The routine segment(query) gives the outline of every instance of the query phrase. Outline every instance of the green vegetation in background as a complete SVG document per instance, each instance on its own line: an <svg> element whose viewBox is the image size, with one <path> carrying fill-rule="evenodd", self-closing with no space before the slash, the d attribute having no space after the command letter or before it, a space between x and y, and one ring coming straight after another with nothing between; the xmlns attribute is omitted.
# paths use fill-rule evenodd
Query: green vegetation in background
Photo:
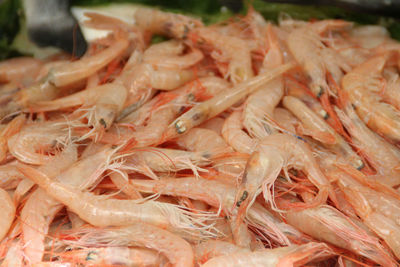
<svg viewBox="0 0 400 267"><path fill-rule="evenodd" d="M391 18L385 18L378 16L348 11L338 7L297 5L289 4L268 3L262 0L244 0L245 3L249 3L267 19L276 21L281 14L286 14L295 19L300 19L304 20L317 19L338 18L353 21L360 24L379 24L388 28L393 38L400 40L400 22ZM111 3L133 3L156 7L169 11L190 14L202 18L205 23L209 24L225 20L234 14L221 6L223 1L215 0L70 0L71 5L87 6L104 5ZM0 0L0 59L15 56L16 52L9 47L16 34L20 28L19 21L19 15L22 14L21 9L20 0ZM244 4L244 9L240 13L244 14L248 5ZM224 0L226 1L235 2L235 0Z"/></svg>

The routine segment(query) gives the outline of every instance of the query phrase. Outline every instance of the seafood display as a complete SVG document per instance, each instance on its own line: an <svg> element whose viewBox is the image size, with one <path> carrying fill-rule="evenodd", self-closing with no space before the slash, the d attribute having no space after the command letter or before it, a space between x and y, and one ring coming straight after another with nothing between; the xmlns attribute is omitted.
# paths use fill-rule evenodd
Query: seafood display
<svg viewBox="0 0 400 267"><path fill-rule="evenodd" d="M250 7L247 13L216 24L206 25L198 18L139 6L130 21L94 12L86 12L83 24L87 28L106 31L107 35L91 40L86 54L81 58L61 53L42 59L27 57L13 58L0 62L0 250L0 266L305 266L400 266L400 43L390 38L385 28L378 26L358 26L340 19L301 21L286 17L273 24Z"/></svg>

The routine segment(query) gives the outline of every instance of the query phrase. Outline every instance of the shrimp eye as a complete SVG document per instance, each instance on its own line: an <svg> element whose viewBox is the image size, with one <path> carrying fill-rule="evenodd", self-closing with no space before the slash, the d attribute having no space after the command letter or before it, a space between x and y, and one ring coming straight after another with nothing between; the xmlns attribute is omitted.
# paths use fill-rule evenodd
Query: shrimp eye
<svg viewBox="0 0 400 267"><path fill-rule="evenodd" d="M186 131L186 127L184 125L182 121L178 121L175 123L175 127L178 134L181 134L185 132Z"/></svg>
<svg viewBox="0 0 400 267"><path fill-rule="evenodd" d="M105 128L107 128L107 124L105 120L102 118L99 120L99 123Z"/></svg>
<svg viewBox="0 0 400 267"><path fill-rule="evenodd" d="M324 92L324 89L321 87L318 88L320 89L317 95L317 98L320 98Z"/></svg>
<svg viewBox="0 0 400 267"><path fill-rule="evenodd" d="M362 162L357 162L359 163L357 167L355 168L358 170L362 170L365 166L364 162L360 161Z"/></svg>
<svg viewBox="0 0 400 267"><path fill-rule="evenodd" d="M182 39L186 39L188 35L190 29L189 28L187 25L184 25L183 34Z"/></svg>
<svg viewBox="0 0 400 267"><path fill-rule="evenodd" d="M246 191L244 191L240 199L237 203L237 207L238 207L240 206L242 202L246 200L248 196L248 192Z"/></svg>
<svg viewBox="0 0 400 267"><path fill-rule="evenodd" d="M324 110L322 110L319 112L321 116L322 116L324 120L327 120L329 118L329 114Z"/></svg>
<svg viewBox="0 0 400 267"><path fill-rule="evenodd" d="M95 251L90 251L87 255L85 259L87 261L89 261L96 260L97 254Z"/></svg>

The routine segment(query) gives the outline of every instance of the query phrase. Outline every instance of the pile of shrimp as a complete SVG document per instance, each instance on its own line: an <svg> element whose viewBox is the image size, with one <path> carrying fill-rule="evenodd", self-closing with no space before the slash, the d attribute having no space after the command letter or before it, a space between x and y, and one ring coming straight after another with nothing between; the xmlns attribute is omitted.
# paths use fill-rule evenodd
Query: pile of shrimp
<svg viewBox="0 0 400 267"><path fill-rule="evenodd" d="M0 238L0 266L320 266L398 266L400 257L400 43L392 40L385 28L378 26L356 26L344 20L301 21L285 18L276 23L268 22L251 7L247 15L235 17L218 24L206 26L198 18L142 7L137 10L131 23L96 13L86 12L85 26L110 31L106 37L92 41L86 54L79 59L60 53L45 59L25 57L9 59L0 63ZM165 41L154 43L155 36L163 36Z"/></svg>

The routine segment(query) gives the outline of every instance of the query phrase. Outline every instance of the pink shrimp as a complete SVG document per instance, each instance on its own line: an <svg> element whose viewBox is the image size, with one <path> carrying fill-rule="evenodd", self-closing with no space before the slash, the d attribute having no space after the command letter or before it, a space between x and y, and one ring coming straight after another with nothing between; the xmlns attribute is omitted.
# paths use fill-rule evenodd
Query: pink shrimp
<svg viewBox="0 0 400 267"><path fill-rule="evenodd" d="M248 249L243 248L235 245L229 242L217 240L209 240L199 244L194 247L195 259L197 263L202 264L211 259L215 257L237 253L244 252L248 252Z"/></svg>
<svg viewBox="0 0 400 267"><path fill-rule="evenodd" d="M0 240L3 240L10 228L13 221L14 221L16 210L16 208L8 192L3 189L0 188L0 210L3 212L2 219L0 222Z"/></svg>
<svg viewBox="0 0 400 267"><path fill-rule="evenodd" d="M183 133L192 128L215 116L229 108L243 98L260 88L265 83L273 79L279 75L287 71L293 67L293 63L288 63L278 67L269 72L264 73L238 84L232 89L222 91L216 95L214 97L195 106L175 120L168 128L165 133L165 138L169 139Z"/></svg>
<svg viewBox="0 0 400 267"><path fill-rule="evenodd" d="M136 223L130 226L118 228L90 229L82 229L83 235L76 243L82 246L107 246L111 245L118 246L138 246L153 249L165 255L172 265L184 267L194 266L194 254L191 245L186 241L180 237L158 227L143 223Z"/></svg>
<svg viewBox="0 0 400 267"><path fill-rule="evenodd" d="M17 186L24 177L18 170L16 166L17 161L13 161L8 163L7 163L0 166L0 188L7 190L13 189L13 188L17 187Z"/></svg>
<svg viewBox="0 0 400 267"><path fill-rule="evenodd" d="M41 60L29 57L19 57L0 62L0 83L4 83L14 81L21 83L22 82L23 84L33 82L36 78L40 69L43 64Z"/></svg>
<svg viewBox="0 0 400 267"><path fill-rule="evenodd" d="M381 74L384 66L390 55L388 54L378 56L374 57L365 62L361 65L355 68L342 78L342 84L343 90L347 93L349 100L354 106L357 113L364 122L373 130L378 133L396 141L400 141L400 113L392 106L381 102L381 99L378 94L384 84L385 81Z"/></svg>
<svg viewBox="0 0 400 267"><path fill-rule="evenodd" d="M283 95L284 88L283 87L283 78L280 76L266 84L259 90L250 95L249 96L244 107L243 116L243 124L251 136L260 139L276 131L270 124L270 120L273 119L273 112L275 108L279 103ZM269 49L264 59L262 68L261 68L260 73L270 70L282 64L283 62L283 58L281 54L280 47L277 37L270 23L267 28L267 34L269 45Z"/></svg>
<svg viewBox="0 0 400 267"><path fill-rule="evenodd" d="M54 156L41 153L40 150L51 152L55 152L56 148L68 139L68 132L65 124L61 122L57 123L53 121L45 122L28 124L23 127L20 132L8 139L8 149L13 156L22 162L38 165L45 164Z"/></svg>
<svg viewBox="0 0 400 267"><path fill-rule="evenodd" d="M312 260L332 256L333 253L329 247L322 243L309 243L301 246L292 245L291 246L252 252L236 252L232 254L216 257L208 261L202 266L207 267L211 266L216 267L223 267L228 266L232 267L241 266L273 266L280 267L287 266L302 265Z"/></svg>
<svg viewBox="0 0 400 267"><path fill-rule="evenodd" d="M26 120L24 115L16 116L13 120L8 123L5 129L1 130L0 135L0 162L1 162L6 158L8 149L7 144L8 139L12 136L19 132L23 126Z"/></svg>
<svg viewBox="0 0 400 267"><path fill-rule="evenodd" d="M24 175L36 183L45 190L48 195L63 203L71 210L84 220L93 225L101 227L108 226L125 226L133 223L142 222L148 223L172 230L181 234L185 234L187 237L194 236L197 238L210 235L210 226L202 225L204 214L199 214L196 218L195 214L179 209L177 206L167 203L152 201L143 202L141 203L135 200L106 199L103 197L80 191L80 190L56 181L52 181L49 177L35 169L26 165L20 164L17 166ZM194 227L199 224L203 227Z"/></svg>
<svg viewBox="0 0 400 267"><path fill-rule="evenodd" d="M384 266L395 266L395 260L392 258L390 253L381 245L379 241L374 235L370 234L360 227L354 221L338 211L338 210L326 205L321 205L321 206L300 211L289 211L283 215L289 224L297 226L296 228L318 240L330 243L342 248L347 249L357 254L370 259Z"/></svg>
<svg viewBox="0 0 400 267"><path fill-rule="evenodd" d="M311 90L317 97L321 96L323 92L330 92L326 79L326 72L329 66L325 61L323 54L325 50L330 48L325 47L321 40L320 34L330 29L342 29L350 26L350 23L340 20L326 20L318 22L312 23L294 30L289 34L287 42L290 50L295 58L299 63L310 78L310 86ZM343 69L349 70L343 63L338 62L337 65Z"/></svg>
<svg viewBox="0 0 400 267"><path fill-rule="evenodd" d="M167 259L156 251L144 248L139 248L117 247L113 246L113 247L97 247L86 248L65 252L60 256L62 259L83 264L86 266L110 266L120 265L129 266L159 266L167 263Z"/></svg>

